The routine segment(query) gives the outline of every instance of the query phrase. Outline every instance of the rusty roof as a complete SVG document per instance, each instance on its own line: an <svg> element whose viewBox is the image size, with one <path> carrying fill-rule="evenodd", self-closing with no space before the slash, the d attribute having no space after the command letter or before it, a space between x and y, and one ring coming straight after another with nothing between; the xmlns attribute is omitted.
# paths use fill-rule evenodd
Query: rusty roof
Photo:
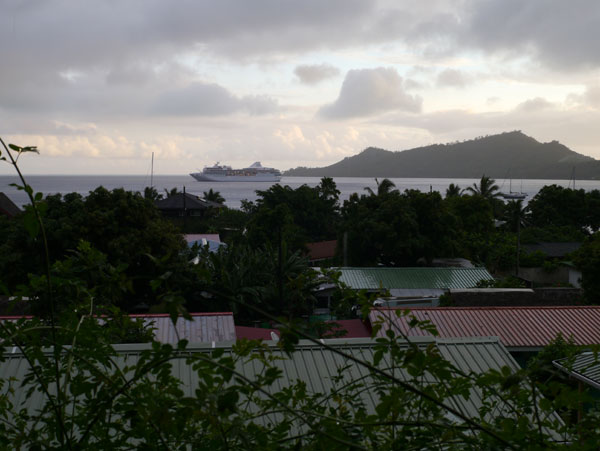
<svg viewBox="0 0 600 451"><path fill-rule="evenodd" d="M312 261L321 260L335 257L336 250L337 244L337 240L331 240L327 241L324 241L308 243L306 245L308 252L309 259Z"/></svg>
<svg viewBox="0 0 600 451"><path fill-rule="evenodd" d="M437 329L440 337L446 338L461 337L481 337L496 336L500 338L503 344L509 348L536 348L546 346L560 333L566 339L572 338L577 345L600 344L600 306L553 306L551 307L461 307L415 308L410 309L412 315L420 320L429 320ZM372 325L382 320L382 327L377 336L384 336L391 323L396 334L402 333L408 336L422 336L431 334L420 329L409 326L410 317L396 315L396 309L383 309L371 310L369 317Z"/></svg>

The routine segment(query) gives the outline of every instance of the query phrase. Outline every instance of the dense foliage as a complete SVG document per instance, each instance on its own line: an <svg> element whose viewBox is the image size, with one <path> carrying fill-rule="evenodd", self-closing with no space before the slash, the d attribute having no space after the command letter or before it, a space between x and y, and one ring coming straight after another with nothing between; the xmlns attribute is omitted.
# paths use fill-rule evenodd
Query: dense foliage
<svg viewBox="0 0 600 451"><path fill-rule="evenodd" d="M0 378L0 447L20 449L354 449L550 449L568 444L569 449L597 449L600 442L598 410L592 409L578 422L571 421L583 403L591 401L590 393L569 384L550 364L551 360L577 350L560 341L525 369L504 368L475 372L456 367L443 357L433 342L421 346L387 328L385 335L374 342L372 356L358 358L323 341L313 339L293 324L273 314L297 315L310 296L314 279L305 279L306 261L296 253L288 252L281 237L277 247L263 249L249 248L203 256L194 273L210 296L266 318L282 321L282 336L278 346L246 341L237 342L230 350L209 348L192 353L184 340L173 346L153 342L126 359L111 343L131 339L122 335L124 325L138 334L133 341L147 341L147 331L129 326L117 308L110 308L120 291L144 290L116 245L77 240L70 244L72 253L49 246L51 237L62 229L58 224L47 229L45 219L52 221L44 201L23 182L22 188L29 193L32 205L21 220L24 236L38 246L42 262L31 266L31 274L18 289L21 296L41 300L48 310L47 318L0 322L0 341L13 351L2 353L0 365L7 368L19 358L25 368L23 379ZM465 211L485 198L475 195L452 206L435 193L398 192L388 189L376 194L352 198L344 215L383 211L375 227L393 218L393 207L402 207L397 233L407 224L412 228L408 249L419 249L411 255L425 255L434 237L440 246L452 239L428 222L441 221L450 228L478 217L476 208L460 219L452 208L464 207ZM313 347L336 355L337 361L329 390L311 391L302 380L285 382L281 368L296 351L298 337L310 339ZM147 281L150 290L162 290L162 299L174 320L185 311L183 299L171 277L177 266ZM96 220L107 225L105 240L110 241L111 209L103 210L99 201ZM476 220L466 233L490 239L490 226ZM470 413L458 407L471 398L479 399L479 407ZM412 320L411 325L436 333L430 323ZM187 370L186 383L173 375L174 367ZM286 222L307 228L301 217L290 216ZM595 250L598 242L595 236L586 243ZM10 146L18 155L30 149ZM98 313L111 312L98 321ZM374 324L375 333L385 324ZM56 308L66 301L70 308ZM111 195L100 192L100 200ZM410 314L397 309L396 315ZM360 377L351 370L359 367Z"/></svg>
<svg viewBox="0 0 600 451"><path fill-rule="evenodd" d="M111 295L112 303L126 309L131 309L140 304L151 305L160 303L160 292L151 291L149 281L169 272L172 286L177 286L191 298L194 296L186 246L180 234L172 224L163 218L151 202L138 194L119 189L109 191L101 187L89 193L86 198L76 193L64 195L51 195L39 200L37 206L44 221L50 262L55 263L73 254L83 240L105 256L106 262L130 278L130 286L122 286L119 293L115 292ZM40 236L30 234L34 218L30 206L25 213L11 220L3 218L0 222L0 271L2 284L10 290L28 281L29 274L43 273L44 261ZM80 270L75 266L72 271ZM99 278L103 271L98 271Z"/></svg>

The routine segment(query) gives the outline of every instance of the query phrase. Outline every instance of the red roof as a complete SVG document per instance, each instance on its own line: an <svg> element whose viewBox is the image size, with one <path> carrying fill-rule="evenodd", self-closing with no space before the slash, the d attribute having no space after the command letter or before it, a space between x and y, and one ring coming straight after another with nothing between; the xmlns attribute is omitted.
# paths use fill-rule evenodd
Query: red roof
<svg viewBox="0 0 600 451"><path fill-rule="evenodd" d="M280 335L279 331L275 329L270 329L255 327L235 326L235 330L237 339L242 339L255 340L259 339L266 340L272 340L271 332L275 333L278 337Z"/></svg>
<svg viewBox="0 0 600 451"><path fill-rule="evenodd" d="M332 240L330 241L324 241L311 243L307 243L306 246L308 250L309 259L312 261L325 259L330 258L334 258L337 244L337 240Z"/></svg>
<svg viewBox="0 0 600 451"><path fill-rule="evenodd" d="M560 332L566 340L572 337L576 344L583 345L600 344L600 306L554 306L552 307L452 307L430 308L412 308L410 316L398 317L395 313L395 309L382 309L372 310L369 316L372 325L383 318L383 326L378 332L377 336L384 336L389 324L394 324L394 330L397 334L401 332L408 336L424 336L430 334L417 328L410 328L409 323L411 314L420 320L430 320L436 327L441 338L498 336L506 347L542 347L550 343Z"/></svg>
<svg viewBox="0 0 600 451"><path fill-rule="evenodd" d="M342 338L367 338L372 336L367 326L359 319L354 319L350 320L340 320L328 321L328 323L334 323L340 326L332 329L331 334L332 336L343 331L347 332L339 337Z"/></svg>

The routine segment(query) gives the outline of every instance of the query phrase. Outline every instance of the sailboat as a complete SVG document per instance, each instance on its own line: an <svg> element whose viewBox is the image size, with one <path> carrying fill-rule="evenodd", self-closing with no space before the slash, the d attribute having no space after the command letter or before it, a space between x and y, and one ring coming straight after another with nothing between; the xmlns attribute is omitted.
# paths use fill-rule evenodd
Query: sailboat
<svg viewBox="0 0 600 451"><path fill-rule="evenodd" d="M500 195L506 199L515 200L521 200L526 198L527 194L522 192L522 186L521 188L521 192L513 192L512 189L512 179L510 179L509 186L509 193L501 193Z"/></svg>

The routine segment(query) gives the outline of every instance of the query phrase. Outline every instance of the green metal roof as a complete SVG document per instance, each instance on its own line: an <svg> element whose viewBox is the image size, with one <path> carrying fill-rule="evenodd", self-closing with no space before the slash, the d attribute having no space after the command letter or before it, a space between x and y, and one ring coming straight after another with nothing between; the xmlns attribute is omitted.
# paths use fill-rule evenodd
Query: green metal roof
<svg viewBox="0 0 600 451"><path fill-rule="evenodd" d="M337 268L341 273L340 280L350 287L356 289L376 290L381 289L449 289L474 288L479 280L493 280L492 276L485 268L431 267L394 267L360 268Z"/></svg>

